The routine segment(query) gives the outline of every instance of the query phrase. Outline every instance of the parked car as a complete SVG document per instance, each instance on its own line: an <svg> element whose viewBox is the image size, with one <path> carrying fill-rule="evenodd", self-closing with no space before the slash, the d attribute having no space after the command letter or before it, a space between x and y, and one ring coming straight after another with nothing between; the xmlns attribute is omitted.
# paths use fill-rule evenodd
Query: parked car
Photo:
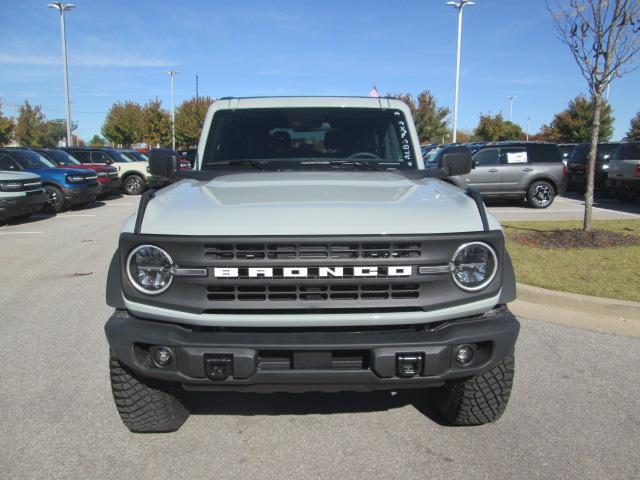
<svg viewBox="0 0 640 480"><path fill-rule="evenodd" d="M42 187L40 176L32 173L17 171L12 168L13 164L12 160L0 152L0 222L17 217L28 217L32 214L40 211L44 203L45 199L44 191Z"/></svg>
<svg viewBox="0 0 640 480"><path fill-rule="evenodd" d="M439 145L435 143L430 143L432 144L424 144L420 146L421 152L424 158L426 156L428 152L434 149Z"/></svg>
<svg viewBox="0 0 640 480"><path fill-rule="evenodd" d="M567 143L563 144L559 144L557 145L562 155L562 162L566 165L568 164L568 160L576 144L570 143Z"/></svg>
<svg viewBox="0 0 640 480"><path fill-rule="evenodd" d="M181 151L179 152L181 161L184 159L184 160L188 161L191 167L191 168L195 168L196 157L197 153L197 149L186 149L188 150Z"/></svg>
<svg viewBox="0 0 640 480"><path fill-rule="evenodd" d="M546 208L552 204L556 196L566 191L566 168L562 162L562 156L556 144L541 142L495 142L483 144L472 144L467 147L473 152L474 169L468 174L464 175L448 177L447 180L462 189L472 188L478 190L483 197L496 198L525 199L532 208ZM440 147L428 153L426 163L431 165L446 148Z"/></svg>
<svg viewBox="0 0 640 480"><path fill-rule="evenodd" d="M105 164L113 166L117 169L125 192L130 195L140 195L148 188L156 184L158 180L149 173L148 162L142 161L134 161L128 156L120 150L112 148L94 147L68 147L62 149L70 154L79 161L86 164Z"/></svg>
<svg viewBox="0 0 640 480"><path fill-rule="evenodd" d="M608 178L607 184L620 200L633 200L640 197L640 142L621 143L614 154L609 164Z"/></svg>
<svg viewBox="0 0 640 480"><path fill-rule="evenodd" d="M567 166L568 174L567 181L568 189L583 192L586 190L587 178L589 170L589 154L590 144L577 144L572 150ZM597 145L594 184L595 190L607 195L607 180L610 160L620 144L621 143L603 143Z"/></svg>
<svg viewBox="0 0 640 480"><path fill-rule="evenodd" d="M43 188L46 196L43 210L50 212L59 212L69 206L89 203L95 200L99 191L99 187L96 174L85 169L58 168L55 164L36 152L27 149L9 148L1 148L0 154L3 161L4 169L34 173L40 176Z"/></svg>
<svg viewBox="0 0 640 480"><path fill-rule="evenodd" d="M97 198L102 198L111 193L117 192L122 184L116 168L102 164L83 164L65 151L58 149L42 149L34 148L33 150L42 155L58 166L58 168L71 168L86 169L95 171L100 188Z"/></svg>

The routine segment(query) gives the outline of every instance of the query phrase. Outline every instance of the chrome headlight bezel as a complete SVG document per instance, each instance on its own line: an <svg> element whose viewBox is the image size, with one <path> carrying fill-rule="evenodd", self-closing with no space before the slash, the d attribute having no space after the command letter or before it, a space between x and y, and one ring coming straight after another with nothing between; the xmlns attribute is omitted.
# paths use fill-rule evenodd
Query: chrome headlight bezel
<svg viewBox="0 0 640 480"><path fill-rule="evenodd" d="M166 257L171 269L173 266L173 261L171 256L163 249L154 245L148 244L144 244L134 247L127 256L125 267L127 277L131 286L140 292L146 295L152 295L152 296L161 294L167 290L171 285L173 281L173 275L170 269L168 280L160 289L154 290L150 290L139 284L135 279L131 271L131 263L135 255L143 248L151 248L156 250Z"/></svg>
<svg viewBox="0 0 640 480"><path fill-rule="evenodd" d="M497 255L495 251L491 246L484 242L474 241L475 242L470 242L460 245L455 252L450 261L451 271L451 277L456 285L463 290L470 292L477 292L487 287L494 280L499 268L499 263ZM494 265L493 271L490 274L480 285L470 286L461 283L455 274L455 260L462 251L467 248L475 245L479 246L487 250L493 259Z"/></svg>

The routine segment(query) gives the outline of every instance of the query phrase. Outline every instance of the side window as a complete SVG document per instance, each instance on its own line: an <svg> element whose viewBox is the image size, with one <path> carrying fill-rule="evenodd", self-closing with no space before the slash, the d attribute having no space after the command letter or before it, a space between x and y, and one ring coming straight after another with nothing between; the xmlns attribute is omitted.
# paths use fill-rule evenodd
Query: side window
<svg viewBox="0 0 640 480"><path fill-rule="evenodd" d="M90 157L90 153L89 151L81 150L73 150L68 152L75 158L82 163L90 163L91 161Z"/></svg>
<svg viewBox="0 0 640 480"><path fill-rule="evenodd" d="M473 159L479 166L498 165L500 162L499 149L495 148L488 148L479 150L473 157Z"/></svg>
<svg viewBox="0 0 640 480"><path fill-rule="evenodd" d="M5 154L0 153L0 170L18 171L21 170L14 160L12 158Z"/></svg>
<svg viewBox="0 0 640 480"><path fill-rule="evenodd" d="M102 163L107 164L112 163L112 161L110 157L105 153L100 151L91 151L91 157L92 163Z"/></svg>
<svg viewBox="0 0 640 480"><path fill-rule="evenodd" d="M549 144L527 144L528 158L528 163L558 163L562 162L562 155L557 146Z"/></svg>
<svg viewBox="0 0 640 480"><path fill-rule="evenodd" d="M502 163L507 165L512 164L521 164L528 163L528 155L527 151L525 147L506 147L501 149L502 155Z"/></svg>

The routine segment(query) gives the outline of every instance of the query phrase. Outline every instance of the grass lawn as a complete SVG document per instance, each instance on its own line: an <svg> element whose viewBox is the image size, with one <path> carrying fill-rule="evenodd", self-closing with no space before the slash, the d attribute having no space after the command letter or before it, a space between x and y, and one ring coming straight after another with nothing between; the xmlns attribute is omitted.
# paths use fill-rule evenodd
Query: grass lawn
<svg viewBox="0 0 640 480"><path fill-rule="evenodd" d="M528 230L543 230L581 228L582 221L557 221L539 222L521 221L519 222L507 222L503 224L509 252L513 261L517 281L523 283L544 288L582 294L636 301L640 301L640 245L602 248L557 248L545 249L519 244L513 239L515 235L524 233ZM613 220L609 221L593 221L593 228L614 231L640 236L640 220Z"/></svg>

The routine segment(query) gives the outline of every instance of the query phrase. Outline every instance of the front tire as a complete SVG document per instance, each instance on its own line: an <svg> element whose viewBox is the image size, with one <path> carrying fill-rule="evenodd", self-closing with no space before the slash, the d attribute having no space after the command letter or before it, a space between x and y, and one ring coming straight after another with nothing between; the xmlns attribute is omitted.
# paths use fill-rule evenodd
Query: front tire
<svg viewBox="0 0 640 480"><path fill-rule="evenodd" d="M509 400L513 382L515 365L513 352L511 352L497 365L491 370L482 374L466 379L449 382L442 388L440 397L436 405L437 408L443 416L446 423L453 426L470 426L481 425L493 422L499 419L505 410Z"/></svg>
<svg viewBox="0 0 640 480"><path fill-rule="evenodd" d="M129 195L140 195L145 192L146 187L146 183L143 177L139 175L135 174L129 174L124 180L124 186L125 192Z"/></svg>
<svg viewBox="0 0 640 480"><path fill-rule="evenodd" d="M58 213L62 211L65 206L65 202L64 195L61 189L55 186L51 185L44 185L45 195L45 202L42 208L42 210L48 213Z"/></svg>
<svg viewBox="0 0 640 480"><path fill-rule="evenodd" d="M528 187L526 198L529 205L534 208L548 208L553 202L556 194L555 187L550 183L543 180L535 181Z"/></svg>
<svg viewBox="0 0 640 480"><path fill-rule="evenodd" d="M184 393L181 387L177 384L138 377L125 366L121 364L115 356L110 355L110 373L112 392L117 409L124 424L133 432L170 432L178 430L186 420L190 413L184 403Z"/></svg>

